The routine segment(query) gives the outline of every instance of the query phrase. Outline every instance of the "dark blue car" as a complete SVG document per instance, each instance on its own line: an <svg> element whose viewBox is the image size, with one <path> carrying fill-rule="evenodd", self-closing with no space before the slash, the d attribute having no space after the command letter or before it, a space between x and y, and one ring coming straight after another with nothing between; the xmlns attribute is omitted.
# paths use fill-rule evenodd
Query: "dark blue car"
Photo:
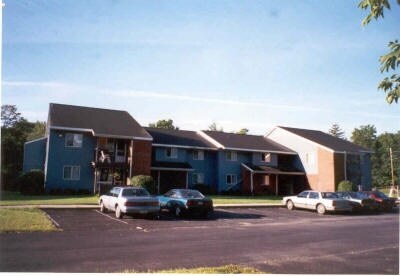
<svg viewBox="0 0 400 276"><path fill-rule="evenodd" d="M172 189L163 195L159 196L159 201L161 210L167 210L173 213L177 217L188 215L198 215L205 218L213 211L213 204L212 200L206 197L197 190L185 189Z"/></svg>

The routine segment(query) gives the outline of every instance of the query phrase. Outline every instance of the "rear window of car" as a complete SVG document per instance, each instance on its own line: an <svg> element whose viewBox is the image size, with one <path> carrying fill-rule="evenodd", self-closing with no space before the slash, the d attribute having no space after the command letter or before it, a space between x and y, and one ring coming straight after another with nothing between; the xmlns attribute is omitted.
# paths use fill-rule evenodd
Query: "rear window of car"
<svg viewBox="0 0 400 276"><path fill-rule="evenodd" d="M324 192L322 193L321 194L322 198L332 199L333 198L338 198L338 197L335 193L331 192Z"/></svg>
<svg viewBox="0 0 400 276"><path fill-rule="evenodd" d="M184 198L204 198L204 194L203 196L200 192L192 190L183 190L185 191L181 191L181 196Z"/></svg>
<svg viewBox="0 0 400 276"><path fill-rule="evenodd" d="M122 193L123 196L147 196L151 195L146 191L148 190L142 189L124 189Z"/></svg>

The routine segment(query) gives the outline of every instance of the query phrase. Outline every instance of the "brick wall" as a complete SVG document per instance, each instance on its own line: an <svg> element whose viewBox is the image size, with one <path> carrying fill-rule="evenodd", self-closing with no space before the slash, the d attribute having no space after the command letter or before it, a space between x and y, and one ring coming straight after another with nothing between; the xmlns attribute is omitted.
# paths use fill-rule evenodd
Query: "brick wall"
<svg viewBox="0 0 400 276"><path fill-rule="evenodd" d="M320 148L318 150L318 156L316 162L318 162L318 173L314 175L307 175L307 180L309 185L311 189L321 191L335 191L336 184L335 169L335 158L334 153Z"/></svg>
<svg viewBox="0 0 400 276"><path fill-rule="evenodd" d="M136 175L150 175L151 173L150 169L151 165L152 146L151 141L146 141L134 140L133 143L133 168L132 172L133 176Z"/></svg>

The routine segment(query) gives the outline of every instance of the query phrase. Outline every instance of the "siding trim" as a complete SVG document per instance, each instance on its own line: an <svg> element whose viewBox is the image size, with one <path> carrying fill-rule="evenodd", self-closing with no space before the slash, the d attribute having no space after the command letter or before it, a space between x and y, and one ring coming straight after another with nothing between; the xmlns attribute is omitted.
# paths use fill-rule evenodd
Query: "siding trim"
<svg viewBox="0 0 400 276"><path fill-rule="evenodd" d="M152 141L153 139L154 138L147 137L127 136L120 135L100 134L96 134L93 129L76 128L57 126L51 126L50 129L59 130L75 131L82 132L90 132L93 136L98 137L117 138L123 139L127 139L132 140L130 139L137 140Z"/></svg>
<svg viewBox="0 0 400 276"><path fill-rule="evenodd" d="M161 144L153 143L152 146L159 147L171 147L187 149L192 149L207 150L211 150L215 151L219 149L215 148L202 147L192 146L177 145L171 144Z"/></svg>
<svg viewBox="0 0 400 276"><path fill-rule="evenodd" d="M225 150L234 151L243 151L250 152L263 153L267 152L271 153L284 154L292 155L296 155L299 153L294 152L276 151L267 150L263 149L264 150L258 149L254 149L238 148L224 147Z"/></svg>
<svg viewBox="0 0 400 276"><path fill-rule="evenodd" d="M41 138L40 138L28 141L24 143L24 145L39 141L45 139L47 139L47 137L43 137Z"/></svg>
<svg viewBox="0 0 400 276"><path fill-rule="evenodd" d="M157 167L152 167L149 169L157 171L193 171L196 169L192 169L186 168L188 169L182 168L173 168Z"/></svg>

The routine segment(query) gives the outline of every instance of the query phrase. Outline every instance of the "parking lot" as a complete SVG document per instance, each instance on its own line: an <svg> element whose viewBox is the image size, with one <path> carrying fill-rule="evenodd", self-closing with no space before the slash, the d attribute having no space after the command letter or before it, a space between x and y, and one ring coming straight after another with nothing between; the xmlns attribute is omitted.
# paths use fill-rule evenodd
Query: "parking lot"
<svg viewBox="0 0 400 276"><path fill-rule="evenodd" d="M153 271L161 269L236 264L255 267L267 273L332 273L399 274L399 217L397 209L390 213L356 214L330 214L322 216L314 212L298 210L289 211L284 208L242 208L240 209L217 209L209 219L177 219L164 212L158 220L127 217L122 220L115 219L113 213L104 214L94 209L81 210L77 209L49 209L45 210L59 227L60 231L48 233L17 233L0 235L1 248L0 265L2 271L45 272L122 272L127 270L140 272Z"/></svg>

